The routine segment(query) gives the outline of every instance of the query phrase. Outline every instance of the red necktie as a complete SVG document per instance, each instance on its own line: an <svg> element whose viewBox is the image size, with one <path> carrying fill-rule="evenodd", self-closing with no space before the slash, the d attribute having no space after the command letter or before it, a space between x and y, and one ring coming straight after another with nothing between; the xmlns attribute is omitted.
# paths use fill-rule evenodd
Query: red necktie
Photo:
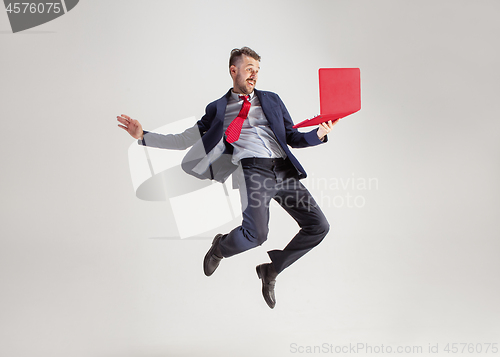
<svg viewBox="0 0 500 357"><path fill-rule="evenodd" d="M226 130L227 142L232 143L238 140L240 135L243 123L246 118L247 118L251 104L248 99L249 99L249 95L245 96L239 96L239 98L244 100L242 107L238 115L230 124Z"/></svg>

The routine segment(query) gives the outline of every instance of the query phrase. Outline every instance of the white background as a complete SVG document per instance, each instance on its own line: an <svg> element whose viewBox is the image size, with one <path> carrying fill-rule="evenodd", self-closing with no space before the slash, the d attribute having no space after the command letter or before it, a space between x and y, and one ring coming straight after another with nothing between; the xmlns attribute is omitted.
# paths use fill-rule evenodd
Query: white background
<svg viewBox="0 0 500 357"><path fill-rule="evenodd" d="M367 344L374 346L423 346L423 351L438 343L441 356L446 343L500 343L499 270L499 167L500 95L499 1L164 1L84 1L55 21L12 35L6 12L0 10L0 178L0 355L5 356L142 356L294 356L291 346ZM365 204L359 208L321 202L332 228L323 243L281 274L276 285L277 307L271 311L262 298L254 266L268 260L266 251L283 247L298 229L292 219L275 205L272 209L269 241L261 247L223 261L213 277L204 277L201 262L211 242L207 238L187 241L165 239L173 217L165 204L137 200L130 179L127 150L133 139L116 126L116 116L124 113L140 120L147 130L193 115L202 117L205 105L223 95L231 85L227 64L230 49L248 45L262 55L259 88L279 93L297 123L319 112L317 73L319 67L361 67L362 80L362 110L338 123L325 145L294 151L310 176L306 183L315 197L363 196ZM314 188L314 179L376 179L379 185L369 190Z"/></svg>

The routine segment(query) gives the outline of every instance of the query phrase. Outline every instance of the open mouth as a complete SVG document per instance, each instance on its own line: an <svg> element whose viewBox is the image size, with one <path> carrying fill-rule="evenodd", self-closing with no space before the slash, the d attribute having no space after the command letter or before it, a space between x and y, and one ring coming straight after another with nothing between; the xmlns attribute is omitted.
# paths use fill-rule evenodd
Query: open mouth
<svg viewBox="0 0 500 357"><path fill-rule="evenodd" d="M251 86L255 86L255 81L253 80L247 80L247 81Z"/></svg>

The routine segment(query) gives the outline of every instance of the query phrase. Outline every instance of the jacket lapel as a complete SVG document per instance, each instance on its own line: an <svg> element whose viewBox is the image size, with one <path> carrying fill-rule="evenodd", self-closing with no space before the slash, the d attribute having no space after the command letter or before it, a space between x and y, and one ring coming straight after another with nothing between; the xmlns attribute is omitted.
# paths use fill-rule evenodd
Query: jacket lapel
<svg viewBox="0 0 500 357"><path fill-rule="evenodd" d="M256 94L259 99L262 109L266 117L272 130L283 147L283 139L282 135L284 135L284 129L283 124L279 122L280 109L276 107L276 105L270 100L268 96L265 92L261 92L257 90L254 90Z"/></svg>

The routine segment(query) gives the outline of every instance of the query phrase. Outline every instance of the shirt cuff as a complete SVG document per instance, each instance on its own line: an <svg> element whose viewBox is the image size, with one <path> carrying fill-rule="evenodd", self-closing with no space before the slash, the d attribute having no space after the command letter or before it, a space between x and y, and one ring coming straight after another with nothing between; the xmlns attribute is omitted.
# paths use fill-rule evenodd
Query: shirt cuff
<svg viewBox="0 0 500 357"><path fill-rule="evenodd" d="M139 145L146 146L145 139L145 134L149 133L147 132L149 131L143 131L143 137L144 138L140 139L137 140Z"/></svg>

